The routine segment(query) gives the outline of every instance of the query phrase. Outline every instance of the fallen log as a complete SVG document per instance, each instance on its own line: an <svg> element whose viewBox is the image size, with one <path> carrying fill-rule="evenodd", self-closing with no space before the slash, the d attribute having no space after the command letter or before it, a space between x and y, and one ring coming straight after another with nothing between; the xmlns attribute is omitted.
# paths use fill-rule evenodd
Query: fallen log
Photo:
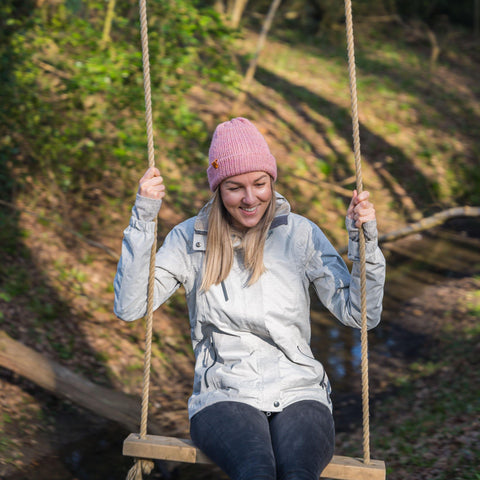
<svg viewBox="0 0 480 480"><path fill-rule="evenodd" d="M378 241L380 243L384 243L394 241L415 233L429 229L442 224L449 219L463 217L480 217L480 207L470 206L464 206L462 207L454 207L437 213L429 217L425 217L418 221L405 226L399 229L379 236ZM347 252L348 247L344 246L337 251L342 254Z"/></svg>
<svg viewBox="0 0 480 480"><path fill-rule="evenodd" d="M127 394L95 384L61 365L8 336L4 331L0 331L0 366L5 368L31 381L42 388L61 398L65 399L100 416L113 421L121 425L131 432L139 431L139 416L141 400ZM162 430L158 424L149 420L149 432L156 434L161 434Z"/></svg>
<svg viewBox="0 0 480 480"><path fill-rule="evenodd" d="M379 236L379 242L383 243L396 240L418 232L426 230L439 225L450 219L460 217L476 217L480 216L480 207L466 206L461 207L455 207L437 213L429 217L425 217L417 222L408 225L400 229Z"/></svg>

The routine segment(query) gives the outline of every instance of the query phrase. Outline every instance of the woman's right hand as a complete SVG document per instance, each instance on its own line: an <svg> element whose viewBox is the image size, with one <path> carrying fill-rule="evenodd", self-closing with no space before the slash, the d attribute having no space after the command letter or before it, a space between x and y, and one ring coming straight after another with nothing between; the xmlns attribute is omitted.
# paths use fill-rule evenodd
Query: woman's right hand
<svg viewBox="0 0 480 480"><path fill-rule="evenodd" d="M155 199L162 199L166 194L162 176L160 175L160 171L155 167L150 167L145 173L139 182L138 194L144 197Z"/></svg>

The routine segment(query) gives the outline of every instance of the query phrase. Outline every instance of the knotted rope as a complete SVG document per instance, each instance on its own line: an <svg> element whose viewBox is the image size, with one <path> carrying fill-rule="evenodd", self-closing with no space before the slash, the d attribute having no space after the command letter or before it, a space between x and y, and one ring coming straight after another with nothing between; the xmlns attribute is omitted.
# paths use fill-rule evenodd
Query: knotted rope
<svg viewBox="0 0 480 480"><path fill-rule="evenodd" d="M369 465L370 461L369 407L368 357L367 324L366 289L366 265L365 238L363 228L359 228L359 235L360 278L361 288L361 366L362 388L363 433L363 441L364 463ZM356 187L359 194L363 191L359 127L357 97L354 44L352 9L351 0L345 0L346 31L351 102L351 115L352 119L354 152L356 175Z"/></svg>
<svg viewBox="0 0 480 480"><path fill-rule="evenodd" d="M150 376L151 364L152 336L153 322L154 279L155 267L155 258L157 247L157 218L155 218L154 237L153 243L151 248L148 285L147 302L145 347L144 364L144 371L141 414L140 433L140 438L146 438L147 432ZM149 167L155 167L155 155L154 148L150 72L148 40L148 32L146 0L139 0L139 6L141 33L142 57L145 100L145 113L147 137L147 143L148 163ZM134 466L128 471L127 480L142 480L142 473L149 474L153 468L154 464L151 460L143 459L136 459Z"/></svg>

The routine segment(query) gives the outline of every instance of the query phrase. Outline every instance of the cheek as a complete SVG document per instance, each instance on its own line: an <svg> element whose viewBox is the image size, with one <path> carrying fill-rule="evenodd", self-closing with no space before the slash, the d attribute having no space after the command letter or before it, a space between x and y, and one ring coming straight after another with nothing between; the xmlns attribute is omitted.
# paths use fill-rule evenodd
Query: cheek
<svg viewBox="0 0 480 480"><path fill-rule="evenodd" d="M269 202L271 199L273 194L270 186L269 185L266 189L259 193L258 197L264 202Z"/></svg>
<svg viewBox="0 0 480 480"><path fill-rule="evenodd" d="M226 209L234 208L238 202L237 196L234 193L230 192L222 192L222 201Z"/></svg>

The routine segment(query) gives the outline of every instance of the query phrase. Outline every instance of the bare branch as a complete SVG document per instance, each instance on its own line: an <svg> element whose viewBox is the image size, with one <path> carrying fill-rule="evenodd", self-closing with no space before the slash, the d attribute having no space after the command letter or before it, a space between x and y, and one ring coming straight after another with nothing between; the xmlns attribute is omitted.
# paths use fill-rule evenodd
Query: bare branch
<svg viewBox="0 0 480 480"><path fill-rule="evenodd" d="M40 60L34 58L32 61L38 66L44 70L57 76L60 78L67 80L71 79L71 75L69 73L62 71L47 63Z"/></svg>
<svg viewBox="0 0 480 480"><path fill-rule="evenodd" d="M297 175L293 174L290 174L291 177L310 183L335 192L344 197L351 198L353 191L342 187L338 185L327 182L321 180L315 179L314 180Z"/></svg>
<svg viewBox="0 0 480 480"><path fill-rule="evenodd" d="M408 225L399 229L379 236L378 241L380 243L392 242L416 233L430 229L444 223L449 219L461 217L480 217L480 207L472 206L462 206L460 207L454 207L437 213L429 217L424 217L419 221ZM349 247L345 246L337 250L342 254L346 253Z"/></svg>
<svg viewBox="0 0 480 480"><path fill-rule="evenodd" d="M429 217L426 217L417 222L408 225L398 230L379 236L379 243L385 243L400 239L412 234L429 229L442 224L449 219L459 217L476 217L480 216L480 207L466 206L461 207L455 207L437 213Z"/></svg>

